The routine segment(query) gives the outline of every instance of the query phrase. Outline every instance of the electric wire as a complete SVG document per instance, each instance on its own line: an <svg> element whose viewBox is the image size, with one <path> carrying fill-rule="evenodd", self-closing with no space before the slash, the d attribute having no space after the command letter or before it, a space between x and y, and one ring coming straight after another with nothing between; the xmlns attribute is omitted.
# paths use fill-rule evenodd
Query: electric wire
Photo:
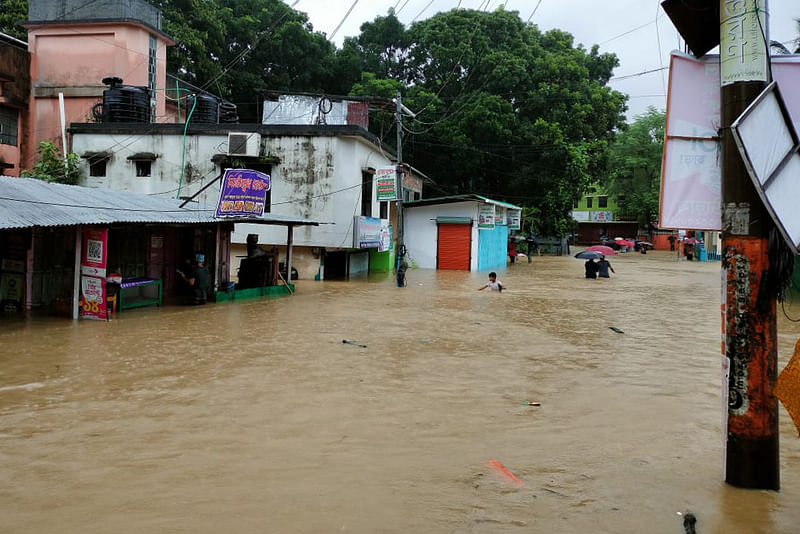
<svg viewBox="0 0 800 534"><path fill-rule="evenodd" d="M542 2L542 0L538 0L538 2L535 7L531 14L528 18L526 22L526 23L530 23L531 20L535 14Z"/></svg>
<svg viewBox="0 0 800 534"><path fill-rule="evenodd" d="M433 4L434 0L430 0L426 6L412 19L411 23L413 24L429 7Z"/></svg>
<svg viewBox="0 0 800 534"><path fill-rule="evenodd" d="M359 0L354 0L353 4L351 5L349 9L336 27L328 38L328 40L332 40L335 35L350 15L357 4Z"/></svg>

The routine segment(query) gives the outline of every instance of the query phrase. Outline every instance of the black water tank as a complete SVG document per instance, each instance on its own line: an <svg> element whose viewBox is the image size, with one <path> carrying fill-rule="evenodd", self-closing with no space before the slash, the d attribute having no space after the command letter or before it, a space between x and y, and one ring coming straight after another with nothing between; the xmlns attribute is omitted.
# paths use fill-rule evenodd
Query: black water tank
<svg viewBox="0 0 800 534"><path fill-rule="evenodd" d="M237 112L237 106L231 102L222 101L220 105L220 123L239 123L239 118Z"/></svg>
<svg viewBox="0 0 800 534"><path fill-rule="evenodd" d="M122 78L110 77L101 81L110 87L104 91L101 109L96 106L92 113L103 122L120 123L150 123L150 93L148 87L128 86L122 85Z"/></svg>
<svg viewBox="0 0 800 534"><path fill-rule="evenodd" d="M219 123L220 107L218 99L210 95L203 94L189 96L187 103L187 109L191 111L194 106L191 116L190 123L216 124Z"/></svg>

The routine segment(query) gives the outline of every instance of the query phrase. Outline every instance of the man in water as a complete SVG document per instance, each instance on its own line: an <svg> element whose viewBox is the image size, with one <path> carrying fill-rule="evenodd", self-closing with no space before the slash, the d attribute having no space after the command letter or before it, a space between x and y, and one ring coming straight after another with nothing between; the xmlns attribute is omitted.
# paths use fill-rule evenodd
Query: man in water
<svg viewBox="0 0 800 534"><path fill-rule="evenodd" d="M600 260L597 263L598 276L605 278L610 278L609 270L614 273L615 272L609 261L604 257L606 256L601 256Z"/></svg>
<svg viewBox="0 0 800 534"><path fill-rule="evenodd" d="M596 279L597 277L598 265L594 261L594 259L590 258L585 263L585 277L588 279Z"/></svg>

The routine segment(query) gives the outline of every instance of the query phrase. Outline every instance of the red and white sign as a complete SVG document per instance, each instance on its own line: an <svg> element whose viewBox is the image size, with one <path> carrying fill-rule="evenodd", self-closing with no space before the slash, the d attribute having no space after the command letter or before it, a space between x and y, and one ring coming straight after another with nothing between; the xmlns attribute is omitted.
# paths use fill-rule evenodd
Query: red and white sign
<svg viewBox="0 0 800 534"><path fill-rule="evenodd" d="M108 311L106 304L106 289L105 284L106 280L108 233L108 229L85 228L84 233L81 272L81 288L80 309L82 317L106 320Z"/></svg>

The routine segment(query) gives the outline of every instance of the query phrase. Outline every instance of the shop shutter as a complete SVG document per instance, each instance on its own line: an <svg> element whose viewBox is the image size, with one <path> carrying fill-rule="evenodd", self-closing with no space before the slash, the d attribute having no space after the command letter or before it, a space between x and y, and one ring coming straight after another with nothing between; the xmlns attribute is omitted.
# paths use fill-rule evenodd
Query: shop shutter
<svg viewBox="0 0 800 534"><path fill-rule="evenodd" d="M437 269L458 270L470 270L471 228L471 224L438 224L438 231L437 262Z"/></svg>

